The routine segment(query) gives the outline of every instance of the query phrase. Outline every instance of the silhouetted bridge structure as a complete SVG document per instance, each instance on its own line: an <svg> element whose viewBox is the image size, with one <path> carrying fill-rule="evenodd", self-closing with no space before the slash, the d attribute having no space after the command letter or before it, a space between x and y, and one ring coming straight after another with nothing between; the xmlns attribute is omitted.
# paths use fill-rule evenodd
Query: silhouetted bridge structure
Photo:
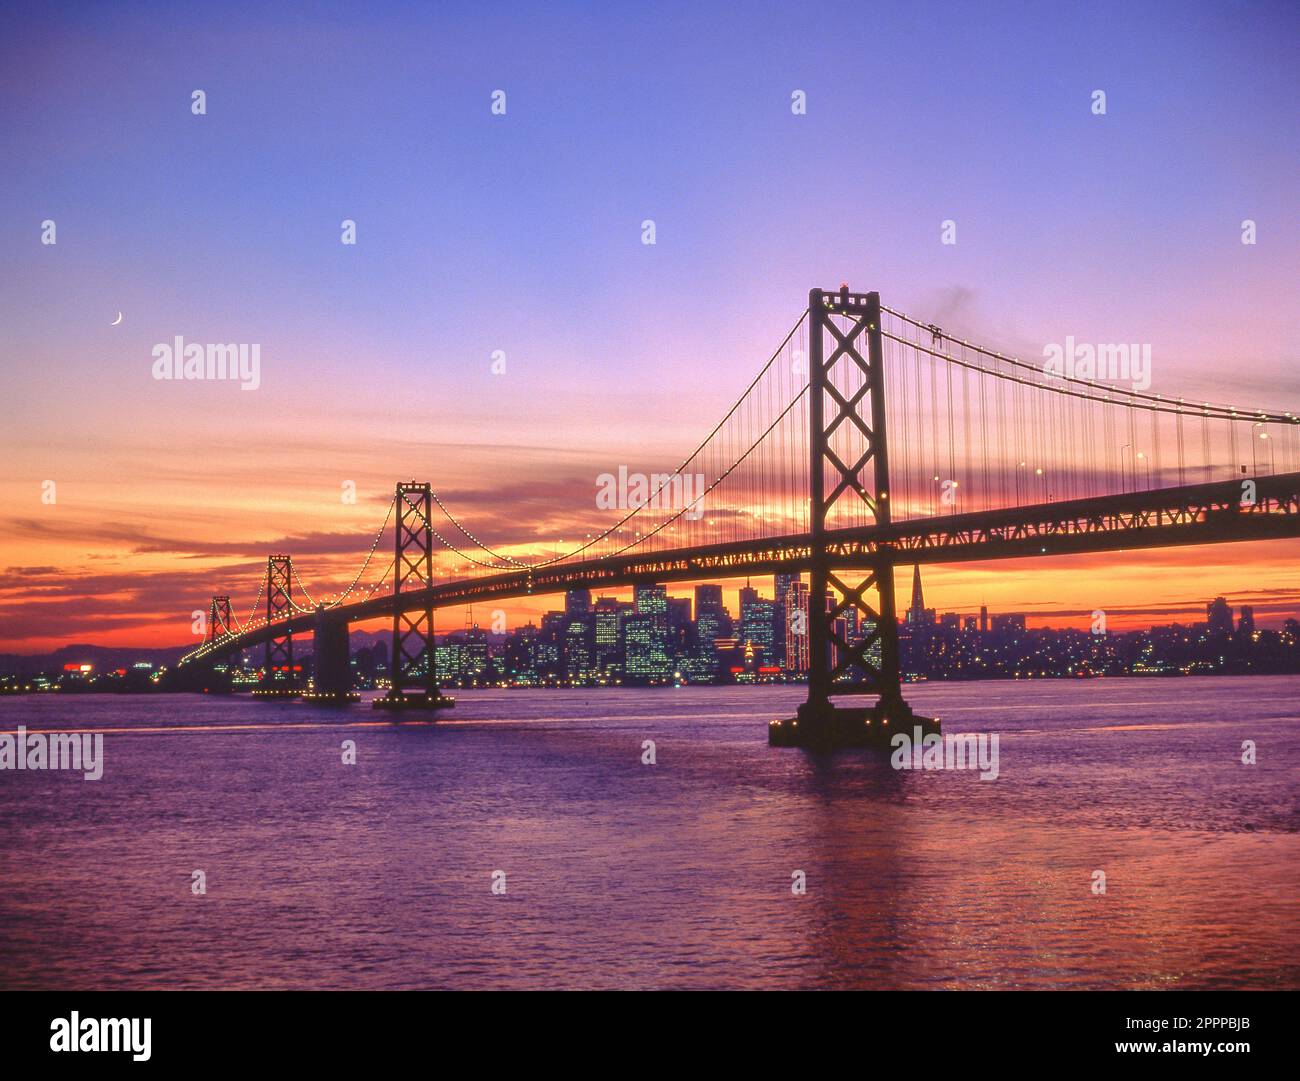
<svg viewBox="0 0 1300 1081"><path fill-rule="evenodd" d="M877 293L812 290L808 309L713 431L672 473L659 474L617 521L568 550L539 554L536 538L489 544L469 530L427 483L401 482L359 572L342 595L320 603L310 600L289 555L272 555L247 625L232 614L228 595L212 597L207 640L181 663L207 665L236 652L265 645L263 695L297 695L292 636L313 633L315 698L352 699L348 625L387 616L393 620L392 688L376 707L436 709L450 705L436 683L432 613L440 608L591 588L730 579L756 574L803 573L811 580L809 612L809 693L796 718L771 727L772 742L822 745L877 741L898 725L936 727L913 713L902 698L894 583L896 564L974 561L1300 537L1300 419L1293 414L1183 401L1120 385L1130 347L1098 347L1087 375L1051 371L944 334L942 329L881 306ZM395 512L393 562L368 590L359 586ZM834 696L869 695L868 708L837 708ZM842 616L852 608L865 633L848 637Z"/></svg>

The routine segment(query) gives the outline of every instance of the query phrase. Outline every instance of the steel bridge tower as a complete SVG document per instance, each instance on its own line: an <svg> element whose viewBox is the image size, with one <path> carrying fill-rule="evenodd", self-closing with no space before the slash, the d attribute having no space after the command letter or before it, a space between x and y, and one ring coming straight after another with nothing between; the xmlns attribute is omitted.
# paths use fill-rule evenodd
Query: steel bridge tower
<svg viewBox="0 0 1300 1081"><path fill-rule="evenodd" d="M837 292L812 289L809 295L810 460L810 518L811 582L808 621L810 660L808 699L793 718L769 726L770 743L819 747L888 743L891 733L920 725L926 734L938 731L937 721L915 716L903 699L894 585L895 554L883 547L870 563L838 561L832 554L827 524L839 510L867 510L877 526L890 523L890 492L880 300L878 293L854 294L845 285ZM840 708L832 703L832 695L876 695L876 703L866 708ZM850 612L864 631L855 637L847 632ZM837 365L847 366L842 377L834 378Z"/></svg>
<svg viewBox="0 0 1300 1081"><path fill-rule="evenodd" d="M208 632L204 642L208 645L215 644L219 639L235 633L232 621L230 598L225 595L212 595L211 601L208 625Z"/></svg>
<svg viewBox="0 0 1300 1081"><path fill-rule="evenodd" d="M212 595L204 641L205 647L213 647L225 639L234 637L237 632L232 619L230 599L228 595ZM194 665L191 686L208 694L228 694L233 690L229 668L206 659Z"/></svg>
<svg viewBox="0 0 1300 1081"><path fill-rule="evenodd" d="M424 590L432 584L431 484L412 482L396 484L395 504L397 509L393 593L395 601L390 669L391 686L388 694L373 701L376 709L439 709L453 706L454 699L441 695L437 680L432 599L409 614L401 608L401 593Z"/></svg>
<svg viewBox="0 0 1300 1081"><path fill-rule="evenodd" d="M298 674L294 664L293 639L291 630L282 636L266 641L263 683L254 693L266 697L293 697L299 693ZM267 562L266 592L266 620L268 625L282 619L291 619L294 613L292 594L293 567L291 555L270 555Z"/></svg>

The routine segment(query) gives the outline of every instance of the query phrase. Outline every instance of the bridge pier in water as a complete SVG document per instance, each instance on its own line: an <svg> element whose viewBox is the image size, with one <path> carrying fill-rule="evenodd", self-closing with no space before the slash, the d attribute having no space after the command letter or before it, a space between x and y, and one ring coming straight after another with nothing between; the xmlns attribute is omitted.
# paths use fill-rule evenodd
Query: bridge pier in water
<svg viewBox="0 0 1300 1081"><path fill-rule="evenodd" d="M939 720L917 715L903 697L893 582L894 561L884 559L855 586L852 582L861 575L842 568L813 570L813 596L826 598L809 612L810 654L809 693L794 717L769 723L769 745L796 746L822 750L865 745L887 749L894 734L901 731L911 736L918 726L923 735L940 732ZM868 632L852 645L837 627L846 624L845 616L851 609ZM876 703L863 707L838 707L831 698L836 695L876 695ZM874 606L868 598L873 590L876 595Z"/></svg>
<svg viewBox="0 0 1300 1081"><path fill-rule="evenodd" d="M938 720L916 716L902 697L892 553L881 554L867 567L837 564L827 532L839 525L858 525L865 511L876 525L890 525L889 482L880 294L852 294L844 284L837 293L814 289L809 293L810 535L812 562L808 625L810 666L808 699L792 718L770 722L769 744L826 750L847 746L888 746L893 733L921 727L923 735L939 731ZM835 694L876 695L876 702L868 707L840 708L831 701ZM871 630L852 641L846 629L850 618ZM831 376L839 364L845 371L837 380Z"/></svg>
<svg viewBox="0 0 1300 1081"><path fill-rule="evenodd" d="M349 630L346 619L330 616L325 608L318 608L314 616L313 637L313 674L312 689L301 696L306 700L318 704L345 704L360 701L360 695L354 688L351 668Z"/></svg>
<svg viewBox="0 0 1300 1081"><path fill-rule="evenodd" d="M411 482L397 484L395 502L397 512L395 539L393 635L390 662L391 687L387 694L373 702L373 708L388 710L437 710L454 706L454 699L442 695L437 682L432 601L410 614L402 609L400 597L405 588L419 590L432 585L431 484Z"/></svg>

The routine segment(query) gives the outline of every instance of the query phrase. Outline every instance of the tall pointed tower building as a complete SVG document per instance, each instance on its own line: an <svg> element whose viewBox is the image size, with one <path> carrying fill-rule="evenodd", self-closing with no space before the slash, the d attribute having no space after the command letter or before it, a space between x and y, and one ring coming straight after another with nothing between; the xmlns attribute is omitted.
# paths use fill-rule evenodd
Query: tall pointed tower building
<svg viewBox="0 0 1300 1081"><path fill-rule="evenodd" d="M911 605L906 613L906 624L913 627L933 625L935 621L935 611L925 609L919 565L914 565Z"/></svg>

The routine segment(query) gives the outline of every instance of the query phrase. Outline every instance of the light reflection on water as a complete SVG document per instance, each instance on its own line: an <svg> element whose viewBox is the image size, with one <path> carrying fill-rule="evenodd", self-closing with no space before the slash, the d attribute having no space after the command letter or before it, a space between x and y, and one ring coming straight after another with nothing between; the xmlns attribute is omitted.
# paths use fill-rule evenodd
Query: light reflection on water
<svg viewBox="0 0 1300 1081"><path fill-rule="evenodd" d="M944 717L946 730L1000 733L1000 777L894 771L880 754L848 751L830 759L765 746L767 719L792 713L800 688L463 692L437 725L378 720L365 704L341 709L195 696L0 699L0 730L91 729L105 733L103 781L56 773L0 772L0 981L4 986L347 987L865 986L870 987L1263 987L1300 985L1298 805L1300 678L927 684L907 689L918 710ZM342 740L357 741L358 765L341 765ZM207 896L190 895L192 870L207 873ZM1258 765L1240 764L1242 740L1256 741ZM656 740L657 765L641 765L642 740ZM792 871L806 872L808 895L791 896ZM491 895L491 873L506 871L507 894ZM1089 890L1096 869L1107 872L1106 897Z"/></svg>

